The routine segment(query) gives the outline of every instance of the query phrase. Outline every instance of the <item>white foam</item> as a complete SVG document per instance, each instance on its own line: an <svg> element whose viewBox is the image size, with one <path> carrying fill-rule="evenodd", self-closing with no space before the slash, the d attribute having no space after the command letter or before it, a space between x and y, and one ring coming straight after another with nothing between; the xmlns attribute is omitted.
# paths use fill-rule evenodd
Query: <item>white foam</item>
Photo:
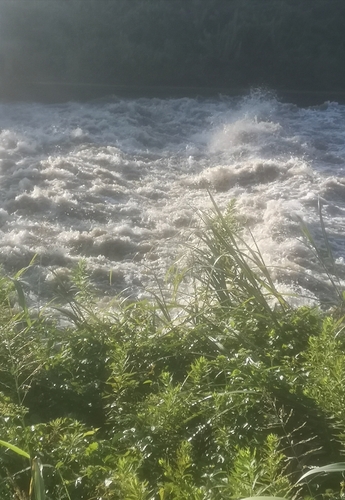
<svg viewBox="0 0 345 500"><path fill-rule="evenodd" d="M65 270L84 257L92 274L104 293L115 294L127 286L130 293L142 294L142 286L152 286L156 278L163 279L166 271L184 246L189 235L198 224L198 212L213 207L206 189L210 189L221 209L235 197L241 218L250 228L282 289L303 290L304 285L310 294L311 287L300 276L311 272L326 283L326 278L311 260L300 239L299 219L304 219L310 224L311 230L319 239L318 198L324 199L324 219L340 270L344 268L345 200L345 151L343 133L345 107L332 102L322 107L305 109L278 102L274 97L256 93L241 99L159 99L115 100L85 104L70 103L54 106L22 103L0 104L0 175L1 185L0 224L1 228L0 253L5 269L10 272L28 263L35 253L42 255L42 262L30 279L35 280L41 272L42 282L47 279L50 267ZM116 278L111 285L106 277L113 268ZM38 291L34 281L31 288Z"/></svg>

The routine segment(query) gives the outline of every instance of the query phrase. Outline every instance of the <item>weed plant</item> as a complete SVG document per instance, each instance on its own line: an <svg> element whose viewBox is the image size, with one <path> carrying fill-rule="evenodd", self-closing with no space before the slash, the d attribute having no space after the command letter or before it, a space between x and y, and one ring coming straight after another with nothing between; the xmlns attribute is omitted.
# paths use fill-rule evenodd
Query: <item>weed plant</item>
<svg viewBox="0 0 345 500"><path fill-rule="evenodd" d="M195 249L187 275L194 280L194 293L188 302L180 299L184 287L183 274L175 274L175 295L171 302L157 295L154 302L121 303L117 308L102 314L98 311L83 261L72 274L73 286L65 293L65 303L59 310L68 316L71 325L62 329L45 311L33 319L26 305L21 273L12 280L2 276L0 286L1 331L0 356L0 496L3 500L72 500L214 500L262 497L343 499L342 469L345 440L345 387L344 321L338 309L328 314L317 308L292 308L278 291L255 243L247 244L237 223L233 207L222 214L215 204L213 212L204 217L205 229L201 234L202 250Z"/></svg>

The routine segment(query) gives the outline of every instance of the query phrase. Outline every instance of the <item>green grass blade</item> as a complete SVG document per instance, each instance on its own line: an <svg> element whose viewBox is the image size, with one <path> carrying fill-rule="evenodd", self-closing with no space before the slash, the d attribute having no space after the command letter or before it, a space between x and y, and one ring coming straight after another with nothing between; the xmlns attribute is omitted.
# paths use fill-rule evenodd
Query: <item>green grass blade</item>
<svg viewBox="0 0 345 500"><path fill-rule="evenodd" d="M57 472L61 481L67 497L69 499L67 500L71 500L70 494L69 494L65 480L63 478L59 469L56 469Z"/></svg>
<svg viewBox="0 0 345 500"><path fill-rule="evenodd" d="M28 266L24 267L17 272L14 277L14 279L18 280L22 275L26 273L26 271L30 269L34 264L37 258L37 254L35 254L31 260Z"/></svg>
<svg viewBox="0 0 345 500"><path fill-rule="evenodd" d="M46 496L45 495L45 489L42 471L43 468L41 462L37 457L32 460L32 472L30 488L30 495L32 499L32 491L34 494L34 500L45 500Z"/></svg>
<svg viewBox="0 0 345 500"><path fill-rule="evenodd" d="M309 244L311 249L323 268L335 291L339 298L341 297L341 293L339 290L334 278L329 270L324 258L318 246L308 228L306 224L302 218L298 217L302 234L303 234ZM320 205L319 206L319 210L320 222L323 236L327 250L328 256L331 259L333 267L332 272L338 282L339 282L339 279L335 272L335 264L332 252L329 243L322 216Z"/></svg>
<svg viewBox="0 0 345 500"><path fill-rule="evenodd" d="M17 454L24 457L28 459L30 459L30 455L26 452L18 447L7 442L2 440L0 440L0 445L5 447L11 450Z"/></svg>
<svg viewBox="0 0 345 500"><path fill-rule="evenodd" d="M331 247L329 241L324 222L322 212L322 204L320 198L318 200L318 213L321 227L322 233L326 248L327 252L327 255L330 260L332 267L332 271L335 276L336 272L335 261Z"/></svg>
<svg viewBox="0 0 345 500"><path fill-rule="evenodd" d="M254 496L252 497L247 497L240 500L286 500L286 498L284 497L265 496Z"/></svg>
<svg viewBox="0 0 345 500"><path fill-rule="evenodd" d="M63 315L70 319L72 322L78 326L82 323L81 322L79 316L75 314L71 311L65 308L59 307L53 307L53 309L59 312Z"/></svg>
<svg viewBox="0 0 345 500"><path fill-rule="evenodd" d="M320 467L316 467L306 473L298 480L296 484L297 484L302 481L306 478L312 475L316 475L318 474L325 473L341 472L345 471L345 462L338 462L340 463L335 463Z"/></svg>
<svg viewBox="0 0 345 500"><path fill-rule="evenodd" d="M22 308L25 315L26 321L27 319L28 326L31 326L31 323L26 301L24 291L22 285L19 280L15 279L12 280L12 281L15 287L17 294L18 298L18 302L21 308Z"/></svg>

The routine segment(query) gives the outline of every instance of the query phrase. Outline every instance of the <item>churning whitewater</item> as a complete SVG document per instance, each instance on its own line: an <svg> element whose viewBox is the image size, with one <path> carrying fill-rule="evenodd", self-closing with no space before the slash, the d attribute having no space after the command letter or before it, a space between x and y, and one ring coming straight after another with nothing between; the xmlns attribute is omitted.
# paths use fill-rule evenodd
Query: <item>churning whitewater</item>
<svg viewBox="0 0 345 500"><path fill-rule="evenodd" d="M222 210L234 198L238 213L253 235L282 292L297 293L299 304L306 300L301 296L318 297L327 294L327 278L301 237L300 218L305 221L314 237L319 239L321 231L317 205L320 199L325 224L340 278L344 278L345 232L345 106L330 102L317 107L303 108L278 101L275 97L254 92L245 98L183 99L126 99L114 98L82 104L73 102L56 105L28 103L0 103L0 169L1 173L0 258L4 271L12 274L28 264L36 253L38 258L26 276L32 300L43 300L53 294L56 275L64 276L81 258L85 259L93 281L105 298L126 290L126 296L141 297L157 280L163 280L167 270L186 250L185 243L200 223L199 212L211 206L208 188Z"/></svg>

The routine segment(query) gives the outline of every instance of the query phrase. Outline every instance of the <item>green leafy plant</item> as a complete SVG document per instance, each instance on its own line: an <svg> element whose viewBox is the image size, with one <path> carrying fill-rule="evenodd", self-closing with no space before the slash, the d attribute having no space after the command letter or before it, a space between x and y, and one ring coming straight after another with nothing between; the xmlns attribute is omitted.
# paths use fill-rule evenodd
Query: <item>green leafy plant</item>
<svg viewBox="0 0 345 500"><path fill-rule="evenodd" d="M343 469L344 427L344 320L337 310L326 312L319 308L292 308L278 292L255 242L248 243L237 221L233 204L224 215L215 204L212 212L204 216L205 229L200 236L203 246L195 249L188 270L174 273L173 296L170 302L163 289L154 296L153 302L120 302L115 310L99 312L95 304L85 263L81 262L73 272L74 284L66 285L61 311L71 322L63 328L49 316L49 309L33 317L26 300L26 286L20 273L13 279L0 279L1 342L0 347L0 495L5 500L43 500L79 500L102 498L106 500L153 499L219 500L226 498L337 498L343 493L336 473ZM184 283L188 276L194 279L189 297Z"/></svg>
<svg viewBox="0 0 345 500"><path fill-rule="evenodd" d="M0 446L3 446L7 448L18 455L23 457L29 460L31 469L31 476L29 492L29 497L38 500L45 500L46 496L45 491L44 481L42 471L42 464L38 458L31 458L29 454L25 451L16 446L1 440L0 441Z"/></svg>

